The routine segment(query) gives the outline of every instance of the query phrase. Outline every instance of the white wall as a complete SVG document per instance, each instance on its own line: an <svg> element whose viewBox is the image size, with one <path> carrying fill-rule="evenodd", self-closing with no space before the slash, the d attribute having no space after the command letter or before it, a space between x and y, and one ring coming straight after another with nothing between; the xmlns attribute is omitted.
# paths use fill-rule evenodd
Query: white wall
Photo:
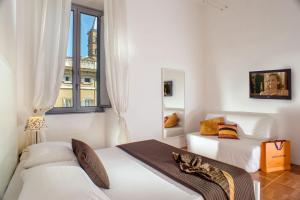
<svg viewBox="0 0 300 200"><path fill-rule="evenodd" d="M73 3L89 7L97 9L101 9L99 10L103 9L104 5L104 0L72 0L72 4Z"/></svg>
<svg viewBox="0 0 300 200"><path fill-rule="evenodd" d="M165 108L180 108L184 109L185 89L185 75L184 71L169 69L163 69L163 78L162 82L167 81L172 81L172 96L164 96L163 99L163 103Z"/></svg>
<svg viewBox="0 0 300 200"><path fill-rule="evenodd" d="M299 82L300 76L300 27L299 23L300 15L300 0L254 0L250 1L246 0L227 0L229 8L222 12L216 9L209 7L206 8L205 23L204 29L205 33L204 39L205 43L205 64L206 68L205 89L205 96L206 101L205 106L207 110L240 111L256 112L277 113L279 117L278 130L283 138L292 140L292 159L295 164L300 164L300 137L298 123L298 119L300 115L300 86ZM253 99L249 98L248 72L255 70L265 70L285 68L286 67L292 67L292 83L293 95L291 101L285 100L269 100Z"/></svg>
<svg viewBox="0 0 300 200"><path fill-rule="evenodd" d="M10 179L16 165L17 161L17 151L16 114L15 103L16 105L15 74L15 5L15 1L9 0L1 0L0 3L0 91L1 95L0 102L0 137L1 135L0 144L0 199L2 199L4 191Z"/></svg>
<svg viewBox="0 0 300 200"><path fill-rule="evenodd" d="M130 54L129 62L130 70L130 89L129 106L127 118L130 132L130 136L133 141L153 138L156 139L161 139L162 135L162 113L161 80L161 68L171 68L185 71L186 83L186 115L186 131L193 131L197 130L203 107L202 94L203 85L202 59L202 30L201 26L202 14L201 4L196 1L190 0L127 0L128 31ZM174 144L182 143L183 140L177 140L180 138L173 138L168 141Z"/></svg>
<svg viewBox="0 0 300 200"><path fill-rule="evenodd" d="M106 146L106 137L105 139L106 130L105 119L106 115L103 113L87 113L85 114L78 114L50 115L46 115L46 119L48 126L46 133L46 137L47 141L65 141L70 142L72 138L79 139L89 144L94 148L102 148Z"/></svg>

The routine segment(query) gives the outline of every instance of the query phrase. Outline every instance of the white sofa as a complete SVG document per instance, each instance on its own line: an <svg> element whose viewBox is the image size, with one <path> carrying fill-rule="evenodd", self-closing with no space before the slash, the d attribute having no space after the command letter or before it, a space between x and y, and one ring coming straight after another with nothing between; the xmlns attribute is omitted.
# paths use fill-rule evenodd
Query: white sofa
<svg viewBox="0 0 300 200"><path fill-rule="evenodd" d="M179 118L179 121L177 126L169 128L163 128L163 134L164 138L177 136L182 135L184 135L184 116L185 114L184 109L180 108L164 108L164 117L171 115L174 113L176 113L178 118Z"/></svg>
<svg viewBox="0 0 300 200"><path fill-rule="evenodd" d="M269 114L248 113L238 112L222 112L218 113L213 113L207 114L206 119L223 116L225 118L225 122L238 124L238 128L239 140L229 139L220 139L216 136L203 136L198 132L186 134L188 150L197 154L223 162L229 164L245 169L248 172L256 172L260 167L260 156L261 148L260 146L262 141L271 139L276 137L275 125L273 117Z"/></svg>

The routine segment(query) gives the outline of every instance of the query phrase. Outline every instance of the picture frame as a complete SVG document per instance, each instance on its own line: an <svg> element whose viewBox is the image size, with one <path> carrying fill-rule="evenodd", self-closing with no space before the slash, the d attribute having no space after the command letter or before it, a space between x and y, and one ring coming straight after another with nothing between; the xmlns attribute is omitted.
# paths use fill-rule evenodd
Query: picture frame
<svg viewBox="0 0 300 200"><path fill-rule="evenodd" d="M173 81L164 81L164 96L166 97L174 95L173 94Z"/></svg>
<svg viewBox="0 0 300 200"><path fill-rule="evenodd" d="M290 100L292 96L291 79L291 69L279 69L277 70L252 71L249 72L249 94L250 98L267 99L285 99Z"/></svg>

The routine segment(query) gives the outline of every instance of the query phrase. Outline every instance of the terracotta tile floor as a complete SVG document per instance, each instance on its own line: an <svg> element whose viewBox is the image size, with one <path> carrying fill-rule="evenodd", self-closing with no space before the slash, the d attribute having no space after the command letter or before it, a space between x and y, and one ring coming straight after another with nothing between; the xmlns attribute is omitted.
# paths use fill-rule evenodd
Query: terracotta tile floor
<svg viewBox="0 0 300 200"><path fill-rule="evenodd" d="M291 170L287 171L276 172L270 173L265 173L261 171L251 174L252 178L261 182L261 200L300 200L300 166L293 165Z"/></svg>

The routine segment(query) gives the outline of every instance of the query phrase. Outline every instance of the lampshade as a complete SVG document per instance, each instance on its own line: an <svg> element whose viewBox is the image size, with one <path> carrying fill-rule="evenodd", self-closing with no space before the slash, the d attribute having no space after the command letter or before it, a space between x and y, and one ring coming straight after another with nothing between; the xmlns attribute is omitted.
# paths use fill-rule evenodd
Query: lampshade
<svg viewBox="0 0 300 200"><path fill-rule="evenodd" d="M46 125L44 117L40 116L32 116L34 117L30 117L27 121L27 123L25 127L25 131L29 130L32 131L38 131L42 129L43 128L47 128L47 125Z"/></svg>

